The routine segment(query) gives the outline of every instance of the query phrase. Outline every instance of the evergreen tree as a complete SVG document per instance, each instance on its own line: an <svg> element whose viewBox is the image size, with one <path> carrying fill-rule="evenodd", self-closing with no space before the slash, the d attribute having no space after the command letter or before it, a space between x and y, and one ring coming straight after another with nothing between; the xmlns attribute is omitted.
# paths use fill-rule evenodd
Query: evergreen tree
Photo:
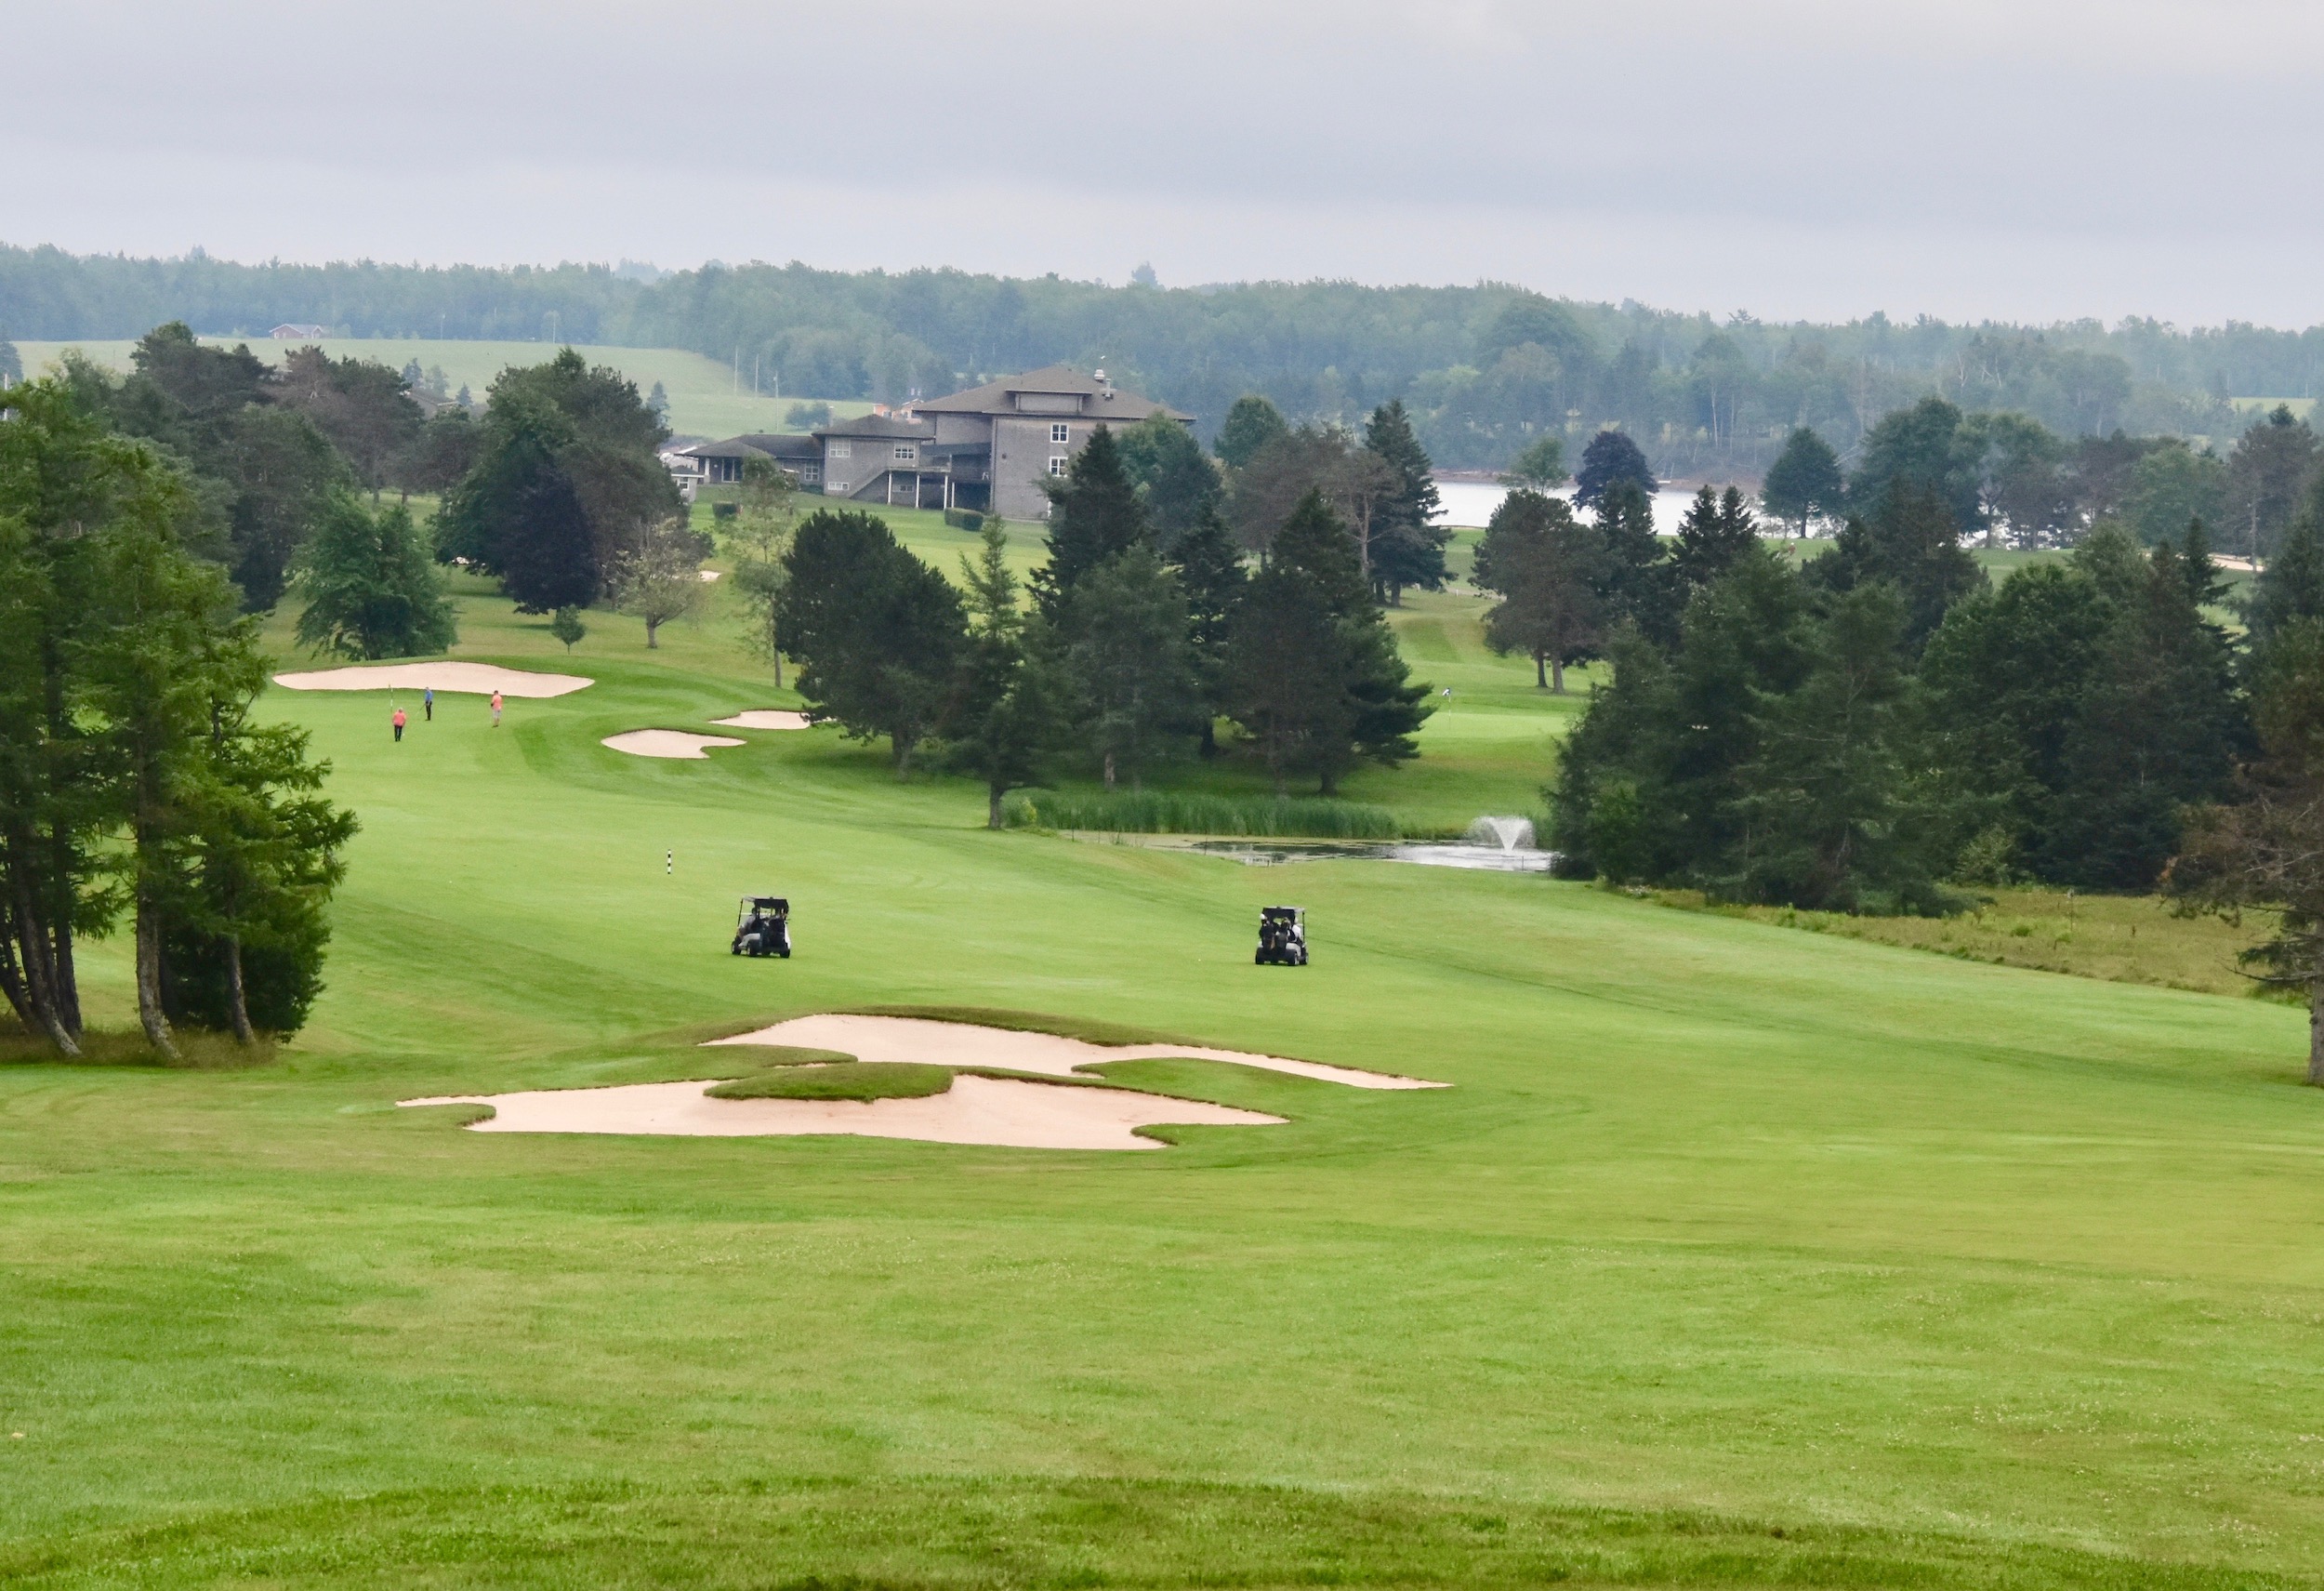
<svg viewBox="0 0 2324 1591"><path fill-rule="evenodd" d="M0 391L5 391L24 379L24 371L20 356L16 345L0 331Z"/></svg>
<svg viewBox="0 0 2324 1591"><path fill-rule="evenodd" d="M1392 766L1419 753L1412 736L1428 714L1426 685L1413 685L1383 617L1373 603L1350 534L1316 491L1309 493L1274 539L1264 596L1255 579L1234 620L1229 664L1231 711L1261 741L1280 787L1285 769L1296 766L1317 775L1322 794L1335 794L1341 776L1364 760ZM1328 631L1318 643L1317 622Z"/></svg>
<svg viewBox="0 0 2324 1591"><path fill-rule="evenodd" d="M966 632L961 596L949 582L901 546L884 519L858 510L823 510L803 521L786 557L787 575L775 622L783 648L801 663L797 685L813 720L838 722L852 739L889 736L896 777L907 776L912 749L939 725Z"/></svg>
<svg viewBox="0 0 2324 1591"><path fill-rule="evenodd" d="M1783 449L1767 471L1763 486L1762 506L1769 517L1786 524L1793 535L1804 537L1812 521L1834 517L1845 502L1845 484L1837 454L1815 430L1802 425L1789 432Z"/></svg>
<svg viewBox="0 0 2324 1591"><path fill-rule="evenodd" d="M1576 475L1573 500L1578 509L1595 509L1606 493L1618 483L1628 483L1649 500L1657 487L1653 471L1638 444L1625 433L1613 428L1598 431L1584 449L1581 464Z"/></svg>
<svg viewBox="0 0 2324 1591"><path fill-rule="evenodd" d="M2324 617L2324 479L2310 490L2306 502L2283 535L2277 554L2263 566L2252 586L2244 614L2257 655L2278 631L2301 619Z"/></svg>
<svg viewBox="0 0 2324 1591"><path fill-rule="evenodd" d="M1061 621L1076 584L1091 570L1136 546L1151 542L1151 525L1109 427L1099 425L1076 457L1062 481L1043 481L1051 503L1048 538L1049 562L1033 577L1036 603L1050 623Z"/></svg>
<svg viewBox="0 0 2324 1591"><path fill-rule="evenodd" d="M1477 550L1475 583L1503 598L1485 617L1486 642L1498 653L1521 652L1537 662L1537 685L1564 695L1564 668L1595 655L1604 639L1604 615L1602 592L1606 583L1604 546L1597 531L1576 522L1565 503L1523 487L1511 492L1494 514Z"/></svg>
<svg viewBox="0 0 2324 1591"><path fill-rule="evenodd" d="M1737 771L1739 831L1730 852L1724 890L1749 899L1782 902L1821 910L1934 913L1948 905L1935 876L1950 858L1928 843L1943 828L1919 797L1911 773L1910 679L1905 669L1906 606L1894 585L1880 581L1840 595L1808 637L1808 670L1796 691L1766 699L1755 715L1756 753Z"/></svg>
<svg viewBox="0 0 2324 1591"><path fill-rule="evenodd" d="M1916 649L1935 630L1950 605L1988 584L1974 556L1961 545L1959 523L1937 493L1914 478L1897 480L1882 497L1880 508L1868 523L1851 519L1830 550L1809 562L1802 570L1811 586L1843 593L1873 580L1895 583L1907 602L1908 643Z"/></svg>
<svg viewBox="0 0 2324 1591"><path fill-rule="evenodd" d="M1679 579L1690 589L1711 584L1758 544L1757 524L1738 489L1729 486L1721 499L1710 486L1702 486L1681 523L1675 562Z"/></svg>
<svg viewBox="0 0 2324 1591"><path fill-rule="evenodd" d="M1364 450L1386 463L1393 476L1376 506L1367 563L1372 582L1393 606L1400 606L1404 588L1442 590L1446 577L1445 549L1451 531L1434 521L1442 507L1433 478L1433 464L1415 432L1402 400L1394 400L1375 409L1367 425Z"/></svg>
<svg viewBox="0 0 2324 1591"><path fill-rule="evenodd" d="M2138 891L2149 889L2179 844L2183 809L2224 794L2244 734L2227 648L2196 606L2180 557L2167 544L2156 550L2138 591L2118 608L2064 752L2064 785L2048 841L2047 871L2103 887Z"/></svg>
<svg viewBox="0 0 2324 1591"><path fill-rule="evenodd" d="M1982 491L1987 436L1981 427L1964 426L1962 411L1940 397L1929 396L1910 407L1891 412L1866 433L1858 468L1847 489L1851 505L1874 524L1889 514L1892 497L1910 495L1921 512L1932 497L1951 519L1955 538L1975 533L1984 524Z"/></svg>
<svg viewBox="0 0 2324 1591"><path fill-rule="evenodd" d="M2212 911L2240 921L2250 908L2273 912L2273 932L2264 943L2243 953L2242 961L2263 984L2305 994L2309 1008L2309 1041L2305 1081L2324 1087L2324 617L2301 614L2283 618L2255 665L2251 696L2258 752L2240 772L2227 802L2198 809L2192 815L2181 852L2170 865L2164 885L2184 911Z"/></svg>
<svg viewBox="0 0 2324 1591"><path fill-rule="evenodd" d="M1218 471L1187 426L1159 412L1119 434L1118 445L1125 469L1137 487L1156 538L1166 550L1214 509L1222 490Z"/></svg>
<svg viewBox="0 0 2324 1591"><path fill-rule="evenodd" d="M1214 719L1223 710L1223 688L1227 644L1233 615L1248 584L1241 550L1214 507L1178 540L1170 558L1187 605L1193 662L1202 696L1201 753L1206 759L1216 753Z"/></svg>
<svg viewBox="0 0 2324 1591"><path fill-rule="evenodd" d="M664 384L658 379L654 382L646 402L647 410L664 426L667 425L670 406Z"/></svg>
<svg viewBox="0 0 2324 1591"><path fill-rule="evenodd" d="M1214 450L1221 462L1236 470L1247 466L1267 444L1286 434L1289 429L1281 413L1264 397L1248 393L1234 402L1221 423Z"/></svg>
<svg viewBox="0 0 2324 1591"><path fill-rule="evenodd" d="M944 726L945 766L983 780L988 792L988 828L1003 828L1003 800L1010 790L1037 781L1043 758L1059 738L1063 716L1039 647L1028 643L1026 618L1019 610L1017 580L1007 565L1007 534L997 520L986 519L978 557L961 556L962 584L967 592L968 631Z"/></svg>
<svg viewBox="0 0 2324 1591"><path fill-rule="evenodd" d="M1632 482L1616 482L1599 498L1594 524L1604 553L1604 577L1600 593L1608 623L1630 623L1653 643L1667 649L1677 646L1684 590L1674 561L1654 528L1650 502Z"/></svg>
<svg viewBox="0 0 2324 1591"><path fill-rule="evenodd" d="M1195 725L1204 707L1190 649L1188 607L1176 580L1149 547L1135 546L1089 572L1073 591L1069 617L1073 637L1065 657L1078 699L1078 716L1091 750L1099 757L1106 789L1113 789L1118 774L1126 771L1135 790L1146 767L1168 755Z"/></svg>
<svg viewBox="0 0 2324 1591"><path fill-rule="evenodd" d="M297 584L307 600L295 631L300 645L360 661L442 653L456 641L453 608L408 509L397 503L375 513L350 491L334 494L304 555Z"/></svg>

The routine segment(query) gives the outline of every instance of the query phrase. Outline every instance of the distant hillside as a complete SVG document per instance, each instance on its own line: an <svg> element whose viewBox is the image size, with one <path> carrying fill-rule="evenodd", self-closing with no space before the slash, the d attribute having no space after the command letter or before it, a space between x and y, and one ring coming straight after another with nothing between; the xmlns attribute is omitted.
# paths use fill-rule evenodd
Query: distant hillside
<svg viewBox="0 0 2324 1591"><path fill-rule="evenodd" d="M848 272L759 265L674 272L650 284L601 265L497 269L352 263L247 265L209 259L139 259L0 246L0 333L23 339L125 338L174 318L205 334L257 335L278 322L322 324L340 337L537 340L688 349L746 373L756 361L766 391L811 397L892 401L1058 360L1100 366L1214 425L1235 396L1260 391L1297 418L1356 420L1381 401L1403 398L1442 464L1494 469L1545 428L1580 438L1603 423L1624 425L1669 473L1755 474L1793 424L1813 424L1845 450L1882 414L1934 391L1972 409L2019 409L2065 434L2168 432L2226 441L2251 419L2229 400L2308 397L2324 390L2324 327L2291 333L2239 325L2185 331L2159 323L1956 325L1929 320L1785 324L1547 298L1507 285L1382 288L1327 282L1171 289L931 271Z"/></svg>

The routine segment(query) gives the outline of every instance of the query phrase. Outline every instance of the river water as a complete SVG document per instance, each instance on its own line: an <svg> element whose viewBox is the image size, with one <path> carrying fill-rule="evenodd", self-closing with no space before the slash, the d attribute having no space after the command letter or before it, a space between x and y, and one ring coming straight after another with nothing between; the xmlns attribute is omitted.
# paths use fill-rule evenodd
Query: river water
<svg viewBox="0 0 2324 1591"><path fill-rule="evenodd" d="M1442 508L1434 523L1456 527L1485 527L1507 494L1508 488L1491 482L1439 479L1435 482ZM1664 489L1655 494L1652 502L1657 531L1663 535L1675 535L1681 519L1693 497L1693 492ZM1552 494L1569 499L1569 490Z"/></svg>

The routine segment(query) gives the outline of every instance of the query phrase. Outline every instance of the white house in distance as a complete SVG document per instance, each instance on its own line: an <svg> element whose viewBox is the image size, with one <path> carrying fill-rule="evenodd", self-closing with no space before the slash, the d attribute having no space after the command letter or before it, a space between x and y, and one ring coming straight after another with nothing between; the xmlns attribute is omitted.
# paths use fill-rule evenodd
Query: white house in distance
<svg viewBox="0 0 2324 1591"><path fill-rule="evenodd" d="M995 511L1010 520L1046 518L1050 504L1038 484L1044 477L1063 475L1099 424L1126 428L1158 413L1187 426L1194 418L1114 386L1102 371L1085 372L1059 365L1003 379L937 400L919 402L893 415L872 415L819 429L809 436L745 435L679 451L672 462L709 485L740 479L743 459L752 456L772 457L806 488L819 488L825 497L887 505Z"/></svg>

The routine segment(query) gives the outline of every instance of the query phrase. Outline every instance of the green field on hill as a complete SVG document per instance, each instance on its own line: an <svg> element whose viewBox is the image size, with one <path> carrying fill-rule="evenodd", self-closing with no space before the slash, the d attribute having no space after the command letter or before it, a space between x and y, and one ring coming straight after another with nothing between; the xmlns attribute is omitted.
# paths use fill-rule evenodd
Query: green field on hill
<svg viewBox="0 0 2324 1591"><path fill-rule="evenodd" d="M743 432L786 431L785 415L799 396L777 398L752 393L752 373L684 350L574 345L586 360L620 370L645 393L660 380L670 402L669 423L675 432L720 438ZM335 359L365 358L399 368L416 359L423 368L442 367L454 391L465 383L481 403L492 381L508 366L539 365L555 356L560 345L554 342L401 338L328 338L315 344ZM126 372L135 340L21 341L17 345L28 374L36 374L71 347L110 368ZM275 364L290 350L306 344L266 339L205 337L203 341L227 347L242 341L261 358ZM869 412L870 404L857 400L829 400L836 415L853 416Z"/></svg>
<svg viewBox="0 0 2324 1591"><path fill-rule="evenodd" d="M1714 1585L2210 1587L2313 1584L2324 1552L2324 1095L2298 1087L2305 1015L2270 1002L2007 967L1526 877L1352 861L1277 868L983 827L983 792L963 780L891 778L885 754L825 729L758 734L699 762L624 757L601 738L796 703L742 655L721 612L662 632L600 612L574 652L469 581L457 656L588 674L592 688L489 716L480 697L447 695L395 745L385 694L269 693L265 709L308 726L361 819L314 1026L264 1066L213 1069L50 1064L0 1040L0 1581L28 1587ZM693 1046L751 1024L869 1002L1001 1007L1445 1081L1446 1091L1385 1094L1186 1060L1124 1063L1112 1077L1287 1117L1286 1126L1171 1128L1172 1147L1143 1155L955 1147L867 1139L478 1135L408 1096L731 1075ZM1478 641L1476 600L1446 594L1393 616L1417 676L1446 688L1416 765L1351 780L1350 795L1430 822L1534 808L1569 713ZM794 902L797 959L751 962L726 953L736 896L768 890ZM1256 908L1287 898L1309 908L1314 965L1253 967ZM130 1021L125 947L89 954L95 1020ZM945 566L972 540L930 515L898 517L907 541ZM1235 768L1181 782L1261 784Z"/></svg>

